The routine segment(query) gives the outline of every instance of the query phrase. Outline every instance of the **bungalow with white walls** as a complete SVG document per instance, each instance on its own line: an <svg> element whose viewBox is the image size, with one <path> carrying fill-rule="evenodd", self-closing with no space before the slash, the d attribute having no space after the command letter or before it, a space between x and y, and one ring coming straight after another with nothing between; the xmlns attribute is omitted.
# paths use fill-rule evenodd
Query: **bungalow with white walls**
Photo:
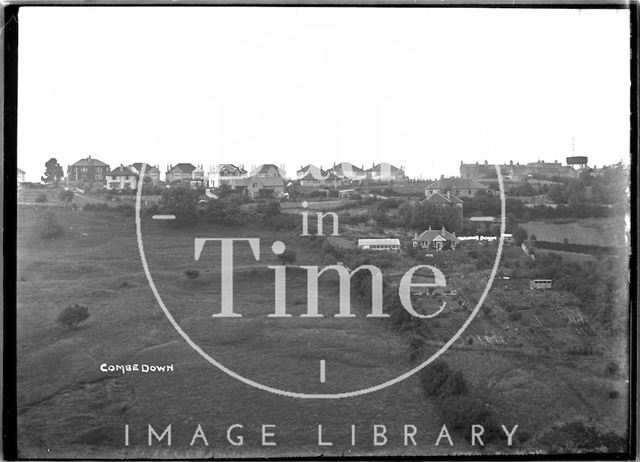
<svg viewBox="0 0 640 462"><path fill-rule="evenodd" d="M432 230L430 226L428 230L421 233L420 235L416 234L413 240L413 246L417 248L438 250L437 251L447 248L455 249L460 240L454 234L447 231L443 225L442 230Z"/></svg>

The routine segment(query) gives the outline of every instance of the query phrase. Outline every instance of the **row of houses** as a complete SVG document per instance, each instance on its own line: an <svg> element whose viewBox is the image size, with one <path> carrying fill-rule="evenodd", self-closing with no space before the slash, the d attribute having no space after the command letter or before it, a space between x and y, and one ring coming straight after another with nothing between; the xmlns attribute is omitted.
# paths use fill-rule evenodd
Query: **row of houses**
<svg viewBox="0 0 640 462"><path fill-rule="evenodd" d="M257 167L249 174L243 167L230 164L222 164L210 169L206 175L202 165L196 166L190 163L180 163L173 165L168 165L164 180L168 183L186 183L193 187L209 187L216 188L226 185L239 192L243 192L252 198L264 196L278 197L284 194L285 184L285 173L283 168L270 164L264 164ZM130 165L120 165L112 170L108 164L89 156L69 166L67 174L70 181L79 182L99 182L104 183L107 190L137 189L144 168L144 178L155 184L161 181L161 172L158 165L152 165L145 163L134 163Z"/></svg>
<svg viewBox="0 0 640 462"><path fill-rule="evenodd" d="M563 165L555 159L554 162L546 162L543 160L524 164L509 162L509 164L498 164L502 174L505 179L516 181L524 181L530 177L537 175L551 177L553 176L575 178L579 175L579 171L568 165ZM494 179L497 177L496 168L496 164L490 164L485 160L483 164L478 163L470 164L461 162L460 167L460 177L470 179ZM571 162L571 158L567 158L567 162Z"/></svg>
<svg viewBox="0 0 640 462"><path fill-rule="evenodd" d="M296 176L302 186L318 186L322 185L343 184L349 182L367 180L385 182L402 181L408 179L404 171L404 167L397 167L385 162L377 164L373 164L370 168L365 170L364 166L358 167L348 162L341 162L326 170L311 164L302 167L296 172Z"/></svg>

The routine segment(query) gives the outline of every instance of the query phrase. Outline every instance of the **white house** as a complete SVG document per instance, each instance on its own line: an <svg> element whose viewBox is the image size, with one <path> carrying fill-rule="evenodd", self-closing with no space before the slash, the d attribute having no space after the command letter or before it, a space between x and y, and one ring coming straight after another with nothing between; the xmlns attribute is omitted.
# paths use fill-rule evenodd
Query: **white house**
<svg viewBox="0 0 640 462"><path fill-rule="evenodd" d="M448 232L443 226L441 230L432 230L431 227L419 235L416 234L413 240L413 246L417 248L427 249L442 250L448 247L454 250L459 241L455 234Z"/></svg>
<svg viewBox="0 0 640 462"><path fill-rule="evenodd" d="M106 190L112 190L137 189L138 181L139 176L128 168L122 165L106 174Z"/></svg>
<svg viewBox="0 0 640 462"><path fill-rule="evenodd" d="M242 165L238 166L231 164L220 164L216 166L210 166L207 177L208 185L211 188L217 188L224 184L232 185L236 180L248 177L247 176L247 172Z"/></svg>
<svg viewBox="0 0 640 462"><path fill-rule="evenodd" d="M395 238L374 238L370 239L358 239L357 246L359 249L366 250L390 250L399 252L401 247L399 239Z"/></svg>

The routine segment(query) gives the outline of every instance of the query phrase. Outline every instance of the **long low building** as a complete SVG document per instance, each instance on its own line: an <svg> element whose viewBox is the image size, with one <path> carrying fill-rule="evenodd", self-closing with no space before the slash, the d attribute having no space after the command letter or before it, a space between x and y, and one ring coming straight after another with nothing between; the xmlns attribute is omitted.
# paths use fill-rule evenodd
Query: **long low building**
<svg viewBox="0 0 640 462"><path fill-rule="evenodd" d="M395 238L370 238L368 239L358 239L357 248L364 250L390 250L399 252L401 247L399 239Z"/></svg>

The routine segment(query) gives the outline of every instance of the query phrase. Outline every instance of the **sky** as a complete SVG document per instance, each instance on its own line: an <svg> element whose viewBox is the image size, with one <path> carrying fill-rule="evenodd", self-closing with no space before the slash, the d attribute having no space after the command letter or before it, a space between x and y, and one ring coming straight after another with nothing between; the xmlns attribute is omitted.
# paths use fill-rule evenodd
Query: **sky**
<svg viewBox="0 0 640 462"><path fill-rule="evenodd" d="M220 163L242 164L247 168L264 163L283 165L289 177L308 162L326 168L343 161L366 167L385 161L403 168L412 179L458 175L460 162L505 162L562 161L571 154L588 156L591 166L629 160L629 10L364 8L132 7L21 7L19 17L18 166L27 172L27 181L39 181L48 158L55 157L63 167L89 155L115 166L137 162L159 163L162 173L170 163L189 162L207 167Z"/></svg>

